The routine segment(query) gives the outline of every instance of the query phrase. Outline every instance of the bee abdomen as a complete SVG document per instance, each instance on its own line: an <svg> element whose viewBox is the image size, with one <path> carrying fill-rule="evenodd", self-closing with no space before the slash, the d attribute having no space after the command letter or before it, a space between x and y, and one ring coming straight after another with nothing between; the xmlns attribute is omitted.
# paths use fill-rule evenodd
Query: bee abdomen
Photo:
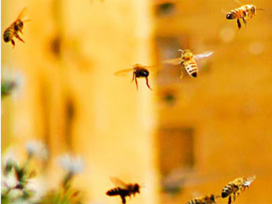
<svg viewBox="0 0 272 204"><path fill-rule="evenodd" d="M189 75L193 77L197 77L198 69L198 68L195 62L194 61L190 61L190 62L184 64L185 68Z"/></svg>
<svg viewBox="0 0 272 204"><path fill-rule="evenodd" d="M246 14L245 8L239 8L235 9L229 12L226 17L228 19L238 19L243 17L247 15Z"/></svg>
<svg viewBox="0 0 272 204"><path fill-rule="evenodd" d="M223 191L222 189L221 197L224 198L228 196L232 193L233 189L232 187L228 185L229 186L224 187Z"/></svg>
<svg viewBox="0 0 272 204"><path fill-rule="evenodd" d="M189 201L185 204L198 204L198 201L195 199Z"/></svg>
<svg viewBox="0 0 272 204"><path fill-rule="evenodd" d="M226 15L227 20L228 19L233 19L237 18L236 15L236 13L232 11L230 12Z"/></svg>
<svg viewBox="0 0 272 204"><path fill-rule="evenodd" d="M119 195L121 190L121 188L119 187L115 188L112 189L107 191L106 194L110 196Z"/></svg>
<svg viewBox="0 0 272 204"><path fill-rule="evenodd" d="M4 32L3 37L3 38L5 42L9 42L10 41L11 31L12 30L8 29Z"/></svg>

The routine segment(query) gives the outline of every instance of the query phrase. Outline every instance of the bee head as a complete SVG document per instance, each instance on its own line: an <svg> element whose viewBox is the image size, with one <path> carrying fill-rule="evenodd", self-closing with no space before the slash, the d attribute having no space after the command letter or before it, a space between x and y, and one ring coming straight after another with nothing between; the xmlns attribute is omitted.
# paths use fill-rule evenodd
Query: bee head
<svg viewBox="0 0 272 204"><path fill-rule="evenodd" d="M250 12L253 14L255 14L256 10L256 7L253 5L251 5Z"/></svg>
<svg viewBox="0 0 272 204"><path fill-rule="evenodd" d="M134 186L134 192L136 193L140 193L140 185L136 183Z"/></svg>

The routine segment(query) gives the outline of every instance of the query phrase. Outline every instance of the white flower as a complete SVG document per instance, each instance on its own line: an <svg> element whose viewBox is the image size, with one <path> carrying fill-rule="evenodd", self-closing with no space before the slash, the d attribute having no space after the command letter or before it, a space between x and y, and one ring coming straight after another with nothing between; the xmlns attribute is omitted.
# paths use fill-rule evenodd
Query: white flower
<svg viewBox="0 0 272 204"><path fill-rule="evenodd" d="M15 153L15 149L12 147L9 148L9 149L5 151L5 152L2 156L2 163L5 167L6 166L8 162L12 162L16 165L19 165L19 161L18 163L17 158Z"/></svg>
<svg viewBox="0 0 272 204"><path fill-rule="evenodd" d="M8 90L11 91L11 94L14 100L21 98L23 94L24 76L22 72L17 68L12 67L7 65L4 65L2 69L2 83L4 82L10 84L10 89L16 89L14 90Z"/></svg>
<svg viewBox="0 0 272 204"><path fill-rule="evenodd" d="M35 192L31 198L31 201L36 201L40 200L42 196L46 193L47 188L46 187L46 183L45 181L46 179L42 177L37 177L33 179L29 179L25 187L25 190ZM37 202L33 202L31 203L35 203Z"/></svg>
<svg viewBox="0 0 272 204"><path fill-rule="evenodd" d="M30 141L26 144L26 148L28 152L28 155L32 156L34 155L41 159L46 160L48 157L48 153L47 149L43 143L39 141Z"/></svg>
<svg viewBox="0 0 272 204"><path fill-rule="evenodd" d="M13 168L5 175L6 174L2 174L1 184L2 188L7 189L11 189L17 186L18 182L18 181L15 169Z"/></svg>
<svg viewBox="0 0 272 204"><path fill-rule="evenodd" d="M61 156L60 155L59 160L60 164L62 168L70 173L75 174L80 173L84 168L84 163L82 158L78 156L74 156L74 157L69 154L65 154Z"/></svg>

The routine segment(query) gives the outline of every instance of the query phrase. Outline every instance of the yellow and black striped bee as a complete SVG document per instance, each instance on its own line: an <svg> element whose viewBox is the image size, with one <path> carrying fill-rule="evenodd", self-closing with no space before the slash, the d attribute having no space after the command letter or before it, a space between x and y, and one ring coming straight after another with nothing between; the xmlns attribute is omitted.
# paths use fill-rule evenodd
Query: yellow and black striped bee
<svg viewBox="0 0 272 204"><path fill-rule="evenodd" d="M132 80L131 82L135 81L136 87L138 91L138 83L137 78L142 78L143 76L146 80L146 84L149 89L152 90L152 88L150 86L148 81L149 71L148 69L152 67L151 66L147 67L149 66L144 66L140 64L136 64L132 67L134 68L126 69L113 73L116 75L119 75L129 72L133 71L133 75Z"/></svg>
<svg viewBox="0 0 272 204"><path fill-rule="evenodd" d="M228 204L231 204L232 200L232 198L231 198L233 195L233 201L235 201L236 197L238 197L240 193L250 186L251 183L255 180L256 176L251 176L253 177L243 178L238 178L228 183L223 189L221 194L222 198L228 197Z"/></svg>
<svg viewBox="0 0 272 204"><path fill-rule="evenodd" d="M136 193L139 193L140 195L140 189L141 187L138 183L132 184L133 183L127 184L120 180L116 178L111 178L111 181L118 187L108 190L106 193L106 195L111 196L120 196L122 201L122 204L126 204L126 196L131 197L131 195L135 196Z"/></svg>
<svg viewBox="0 0 272 204"><path fill-rule="evenodd" d="M255 5L249 4L245 4L247 5L244 5L227 13L226 18L230 20L235 19L237 19L238 28L240 29L241 28L241 24L240 19L242 20L245 25L246 25L247 21L251 19L256 14L256 10L257 10Z"/></svg>
<svg viewBox="0 0 272 204"><path fill-rule="evenodd" d="M18 39L19 40L24 43L24 40L19 36L19 32L23 34L23 30L22 32L24 26L24 22L29 21L30 20L23 20L23 18L25 14L26 8L24 8L19 15L15 21L4 31L3 38L6 43L10 41L14 48L15 44L14 37Z"/></svg>
<svg viewBox="0 0 272 204"><path fill-rule="evenodd" d="M196 61L196 59L200 59L208 57L212 55L214 53L211 51L205 52L201 54L194 55L191 50L187 49L183 50L180 49L177 51L181 52L181 57L179 58L169 59L162 62L174 65L182 64L185 69L190 76L196 78L198 75L198 67ZM183 76L183 73L181 73L180 78L184 77Z"/></svg>
<svg viewBox="0 0 272 204"><path fill-rule="evenodd" d="M198 197L187 202L186 204L214 204L216 203L215 198L216 197L212 194L208 196L206 196Z"/></svg>

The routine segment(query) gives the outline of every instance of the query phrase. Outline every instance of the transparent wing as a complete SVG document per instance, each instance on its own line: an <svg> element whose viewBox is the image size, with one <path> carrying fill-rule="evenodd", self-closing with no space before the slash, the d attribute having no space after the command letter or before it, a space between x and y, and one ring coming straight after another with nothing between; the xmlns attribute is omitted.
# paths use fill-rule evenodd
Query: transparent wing
<svg viewBox="0 0 272 204"><path fill-rule="evenodd" d="M23 8L23 10L22 10L17 18L17 20L20 19L24 18L26 13L27 8Z"/></svg>
<svg viewBox="0 0 272 204"><path fill-rule="evenodd" d="M129 73L133 71L134 69L135 68L131 68L129 69L125 69L115 72L114 75L120 75L118 76L123 75L124 75Z"/></svg>
<svg viewBox="0 0 272 204"><path fill-rule="evenodd" d="M114 185L121 187L126 188L128 184L127 184L119 179L115 177L110 177L110 179Z"/></svg>
<svg viewBox="0 0 272 204"><path fill-rule="evenodd" d="M195 55L194 54L194 59L199 59L206 58L212 55L213 53L213 51L208 51L203 53Z"/></svg>
<svg viewBox="0 0 272 204"><path fill-rule="evenodd" d="M244 186L249 186L256 178L255 174L254 176L248 177L244 183Z"/></svg>
<svg viewBox="0 0 272 204"><path fill-rule="evenodd" d="M174 58L172 59L168 59L161 62L163 63L175 65L179 65L181 62L181 58Z"/></svg>

